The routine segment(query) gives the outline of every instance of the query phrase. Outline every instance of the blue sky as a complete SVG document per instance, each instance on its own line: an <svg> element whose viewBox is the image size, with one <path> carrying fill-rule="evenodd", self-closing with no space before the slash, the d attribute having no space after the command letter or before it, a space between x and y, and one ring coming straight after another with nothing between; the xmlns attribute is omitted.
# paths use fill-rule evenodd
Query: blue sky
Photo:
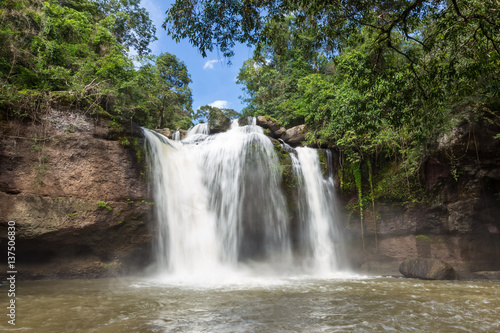
<svg viewBox="0 0 500 333"><path fill-rule="evenodd" d="M175 43L161 26L165 18L165 12L175 0L160 1L162 0L141 0L142 6L148 10L150 16L157 28L157 36L158 40L150 45L153 54L158 55L163 52L167 52L176 55L186 66L193 82L190 85L193 95L193 111L204 105L211 105L219 107L231 108L240 112L244 106L239 98L243 94L241 85L236 85L236 78L243 62L252 56L252 50L244 45L240 45L234 48L235 56L231 59L232 65L227 65L227 59L222 58L222 56L216 52L208 54L206 58L203 58L197 49L193 47L187 40L183 40L179 43Z"/></svg>

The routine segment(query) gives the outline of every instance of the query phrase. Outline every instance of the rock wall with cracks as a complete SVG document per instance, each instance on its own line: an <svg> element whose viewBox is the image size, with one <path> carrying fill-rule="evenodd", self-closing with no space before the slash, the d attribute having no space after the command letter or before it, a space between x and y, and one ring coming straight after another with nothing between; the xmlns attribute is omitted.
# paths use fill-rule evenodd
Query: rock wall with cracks
<svg viewBox="0 0 500 333"><path fill-rule="evenodd" d="M0 256L7 257L7 222L16 221L16 267L20 279L67 278L90 278L110 276L141 271L150 263L151 230L149 224L151 217L151 203L140 155L136 149L141 143L136 141L140 133L136 127L108 119L95 120L80 114L52 110L41 123L24 123L12 121L0 123Z"/></svg>
<svg viewBox="0 0 500 333"><path fill-rule="evenodd" d="M355 265L366 271L385 274L398 274L399 264L407 258L428 258L439 259L451 264L462 279L487 278L491 276L500 276L500 140L492 138L498 131L496 125L483 122L464 120L449 132L438 139L433 153L426 159L422 172L423 182L432 199L421 203L413 203L402 205L388 202L376 204L375 210L377 225L378 247L375 242L375 231L371 207L365 211L365 230L366 252L362 251L359 221L359 217L352 216L346 220L346 227L349 231L350 259Z"/></svg>

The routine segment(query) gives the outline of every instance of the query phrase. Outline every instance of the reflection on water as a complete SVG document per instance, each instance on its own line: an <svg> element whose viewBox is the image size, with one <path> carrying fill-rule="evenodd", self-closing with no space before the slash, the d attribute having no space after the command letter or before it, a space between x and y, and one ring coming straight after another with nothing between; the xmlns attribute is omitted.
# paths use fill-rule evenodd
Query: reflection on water
<svg viewBox="0 0 500 333"><path fill-rule="evenodd" d="M496 282L457 282L427 281L374 277L343 277L336 276L325 278L240 278L236 281L206 286L184 284L179 281L141 279L133 278L88 280L18 282L17 289L17 315L15 328L7 324L5 317L0 324L0 331L35 332L39 333L68 332L384 332L388 331L407 332L500 332L500 284ZM2 287L1 304L7 304L8 298Z"/></svg>

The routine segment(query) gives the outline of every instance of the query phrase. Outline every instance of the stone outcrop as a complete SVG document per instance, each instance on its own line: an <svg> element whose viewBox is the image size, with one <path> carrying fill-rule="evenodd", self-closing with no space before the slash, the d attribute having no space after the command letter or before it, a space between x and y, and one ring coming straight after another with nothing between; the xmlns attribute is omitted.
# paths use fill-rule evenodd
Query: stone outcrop
<svg viewBox="0 0 500 333"><path fill-rule="evenodd" d="M416 278L428 280L455 280L457 276L452 266L449 264L443 261L435 259L417 258L409 258L404 261L400 264L399 270L402 275L406 277L412 278Z"/></svg>
<svg viewBox="0 0 500 333"><path fill-rule="evenodd" d="M286 130L285 134L281 137L282 140L291 146L295 147L296 146L301 145L301 144L305 139L306 132L305 129L305 125L299 125L297 126L296 126Z"/></svg>
<svg viewBox="0 0 500 333"><path fill-rule="evenodd" d="M300 146L305 139L306 133L306 129L304 124L285 129L278 120L268 116L257 116L257 124L265 129L267 135L272 138L276 139L280 139L284 142L293 147Z"/></svg>
<svg viewBox="0 0 500 333"><path fill-rule="evenodd" d="M230 119L226 117L218 117L214 119L211 119L208 123L209 133L212 134L216 134L218 133L227 131L230 127L231 123Z"/></svg>
<svg viewBox="0 0 500 333"><path fill-rule="evenodd" d="M0 124L0 244L6 244L7 226L8 221L16 221L16 266L19 278L75 278L111 276L144 268L150 263L151 230L148 222L152 205L144 177L144 155L141 151L140 130L125 123L118 127L105 119L97 123L81 115L52 111L42 124L8 122ZM2 245L0 254L5 258L6 247Z"/></svg>
<svg viewBox="0 0 500 333"><path fill-rule="evenodd" d="M280 138L285 134L286 130L280 123L279 121L271 117L267 116L258 116L256 120L257 125L261 126L263 128L268 130L269 132L269 136L276 139Z"/></svg>
<svg viewBox="0 0 500 333"><path fill-rule="evenodd" d="M424 166L423 181L428 191L433 194L433 199L422 203L413 203L402 206L397 203L377 203L376 208L378 247L375 243L375 228L371 208L365 211L365 229L366 253L362 252L359 217L354 215L347 219L346 227L350 234L349 251L354 265L370 272L396 274L399 263L409 257L440 259L451 264L461 279L472 278L477 271L500 271L500 213L500 140L492 139L498 130L491 124L464 121L437 141L435 153L430 156Z"/></svg>
<svg viewBox="0 0 500 333"><path fill-rule="evenodd" d="M172 139L172 136L175 131L170 130L172 129L166 128L158 128L160 129L155 129L155 131L170 139Z"/></svg>
<svg viewBox="0 0 500 333"><path fill-rule="evenodd" d="M160 129L155 129L155 131L173 140L174 138L175 140L174 135L176 131L172 130L168 128L162 128ZM180 139L183 140L187 135L187 131L182 129L179 130Z"/></svg>

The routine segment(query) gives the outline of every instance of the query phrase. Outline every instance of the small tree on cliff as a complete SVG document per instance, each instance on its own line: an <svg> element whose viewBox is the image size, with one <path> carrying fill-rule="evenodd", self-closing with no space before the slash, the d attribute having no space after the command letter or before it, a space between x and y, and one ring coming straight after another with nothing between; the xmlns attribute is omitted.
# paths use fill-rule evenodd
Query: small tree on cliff
<svg viewBox="0 0 500 333"><path fill-rule="evenodd" d="M163 53L157 57L148 57L155 63L148 63L141 67L140 71L140 89L144 90L148 97L147 102L149 105L150 113L156 126L162 128L167 127L187 127L179 125L188 119L187 128L192 124L189 117L192 113L191 107L192 103L192 94L188 84L192 81L184 63L178 60L176 56L169 53Z"/></svg>

